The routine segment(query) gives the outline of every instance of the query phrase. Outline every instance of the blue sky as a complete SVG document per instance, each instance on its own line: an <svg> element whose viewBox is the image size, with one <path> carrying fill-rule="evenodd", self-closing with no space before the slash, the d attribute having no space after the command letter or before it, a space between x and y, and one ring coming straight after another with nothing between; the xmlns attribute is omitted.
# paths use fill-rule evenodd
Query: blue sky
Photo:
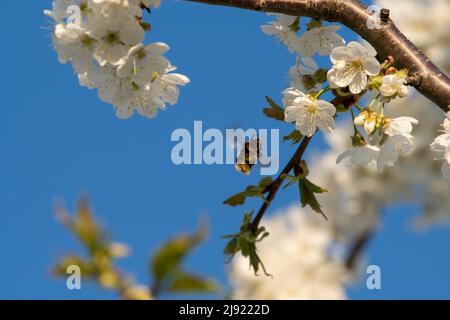
<svg viewBox="0 0 450 320"><path fill-rule="evenodd" d="M259 26L268 20L264 14L248 11L177 1L167 1L152 15L153 31L147 41L164 41L170 45L169 59L193 82L182 90L180 102L151 120L136 116L126 121L117 119L111 106L102 103L93 91L80 87L69 65L60 65L51 46L49 21L41 12L50 7L51 1L28 1L26 6L10 1L0 1L0 11L9 13L0 19L0 27L4 30L0 58L4 61L0 83L3 110L0 120L0 213L2 217L0 225L0 298L48 299L114 298L114 295L92 286L86 286L80 291L67 291L64 281L52 278L49 271L52 265L62 254L80 249L71 235L55 221L51 206L55 198L63 197L71 210L82 191L89 194L98 217L112 232L115 239L130 244L133 255L120 263L121 268L136 275L140 283L148 282L147 266L150 253L166 239L182 231L194 230L201 216L208 215L211 229L208 241L196 251L188 262L189 267L226 282L223 253L224 242L219 236L238 230L243 208L231 208L221 205L224 199L259 179L256 175L245 177L237 173L232 166L174 166L170 159L172 131L177 128L192 129L194 120L203 120L203 127L223 129L237 125L244 128L275 128L278 124L264 118L260 110L265 105L264 94L279 100L285 85L286 72L295 60L284 48L262 33ZM353 286L349 292L350 298L450 298L450 259L446 245L450 240L448 228L439 227L424 233L412 232L407 223L415 213L415 208L399 205L387 211L380 231L370 244L367 260L382 267L382 291L369 291L362 285ZM293 189L282 193L274 203L273 211L297 201L297 192ZM281 164L285 163L293 150L287 145L281 145ZM318 138L312 147L319 149L326 147ZM290 127L284 127L282 133L288 133Z"/></svg>

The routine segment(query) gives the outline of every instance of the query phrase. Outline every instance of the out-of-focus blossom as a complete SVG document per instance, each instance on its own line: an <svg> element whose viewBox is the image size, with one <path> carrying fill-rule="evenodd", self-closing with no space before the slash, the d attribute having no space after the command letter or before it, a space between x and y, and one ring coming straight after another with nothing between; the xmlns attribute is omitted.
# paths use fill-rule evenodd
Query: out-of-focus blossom
<svg viewBox="0 0 450 320"><path fill-rule="evenodd" d="M333 242L333 234L328 224L323 223L323 219L299 209L299 206L293 206L286 211L277 213L273 217L265 219L262 223L271 234L258 245L258 253L273 277L262 276L256 277L249 270L248 261L241 256L235 257L232 262L229 274L233 289L233 299L346 299L345 286L347 276L342 261L337 257L329 254L329 249Z"/></svg>

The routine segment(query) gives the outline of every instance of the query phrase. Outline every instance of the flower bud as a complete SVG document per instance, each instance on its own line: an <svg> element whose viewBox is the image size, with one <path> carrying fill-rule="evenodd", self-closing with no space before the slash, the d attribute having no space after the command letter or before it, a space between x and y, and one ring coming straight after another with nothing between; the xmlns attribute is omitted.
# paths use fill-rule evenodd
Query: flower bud
<svg viewBox="0 0 450 320"><path fill-rule="evenodd" d="M354 124L358 126L363 126L365 122L369 116L369 115L368 111L362 111L354 120Z"/></svg>
<svg viewBox="0 0 450 320"><path fill-rule="evenodd" d="M364 130L365 130L367 134L372 134L374 131L376 127L377 121L377 117L378 117L377 113L373 112L374 113L371 113L366 121L365 120L364 126Z"/></svg>
<svg viewBox="0 0 450 320"><path fill-rule="evenodd" d="M397 71L398 70L394 67L391 67L387 68L387 69L385 73L386 75L395 74Z"/></svg>

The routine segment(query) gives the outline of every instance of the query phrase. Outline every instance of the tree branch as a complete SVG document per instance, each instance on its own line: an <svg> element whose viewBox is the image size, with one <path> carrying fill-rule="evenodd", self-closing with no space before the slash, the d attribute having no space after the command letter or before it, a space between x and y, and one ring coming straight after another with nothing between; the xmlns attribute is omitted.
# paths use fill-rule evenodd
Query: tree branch
<svg viewBox="0 0 450 320"><path fill-rule="evenodd" d="M366 232L356 239L353 245L350 250L345 262L346 269L353 270L359 257L362 252L366 247L372 236L372 232Z"/></svg>
<svg viewBox="0 0 450 320"><path fill-rule="evenodd" d="M286 14L297 16L306 16L344 24L370 43L377 50L379 60L384 61L389 54L395 58L397 68L407 68L410 73L409 84L413 86L422 94L438 105L445 112L449 111L450 99L450 79L423 53L399 31L395 24L388 16L388 11L383 9L382 28L371 30L367 28L367 22L369 15L366 11L367 7L358 0L186 0L206 4L228 6L251 10Z"/></svg>
<svg viewBox="0 0 450 320"><path fill-rule="evenodd" d="M269 206L270 206L271 202L275 197L281 185L284 180L285 175L289 174L289 173L295 166L299 164L307 147L311 141L312 137L304 137L301 143L295 153L280 174L277 178L268 188L269 192L265 200L257 214L252 222L251 227L255 232L258 228L260 222Z"/></svg>

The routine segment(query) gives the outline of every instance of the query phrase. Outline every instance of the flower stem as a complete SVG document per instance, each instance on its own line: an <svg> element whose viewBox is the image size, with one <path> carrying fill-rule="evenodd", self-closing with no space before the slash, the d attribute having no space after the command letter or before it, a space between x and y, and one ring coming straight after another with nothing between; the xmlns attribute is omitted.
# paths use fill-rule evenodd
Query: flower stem
<svg viewBox="0 0 450 320"><path fill-rule="evenodd" d="M317 94L313 96L313 99L317 99L321 97L320 96L326 92L331 88L327 85L327 86L320 90Z"/></svg>

